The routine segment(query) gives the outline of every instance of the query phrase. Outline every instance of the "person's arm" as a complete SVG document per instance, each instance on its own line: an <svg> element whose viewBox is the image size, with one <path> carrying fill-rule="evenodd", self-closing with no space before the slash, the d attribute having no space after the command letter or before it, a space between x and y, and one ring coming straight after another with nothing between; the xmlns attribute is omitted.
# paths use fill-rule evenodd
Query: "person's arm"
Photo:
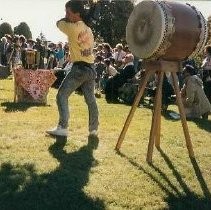
<svg viewBox="0 0 211 210"><path fill-rule="evenodd" d="M69 33L71 24L69 20L67 18L63 18L61 19L56 22L56 24L59 30L66 34L67 36Z"/></svg>

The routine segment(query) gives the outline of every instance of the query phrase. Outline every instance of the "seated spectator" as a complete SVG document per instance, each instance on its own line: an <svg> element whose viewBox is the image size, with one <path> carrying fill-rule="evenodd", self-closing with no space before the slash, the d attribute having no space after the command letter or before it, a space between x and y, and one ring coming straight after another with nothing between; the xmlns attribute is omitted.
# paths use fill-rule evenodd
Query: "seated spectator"
<svg viewBox="0 0 211 210"><path fill-rule="evenodd" d="M103 57L103 53L104 55L103 50L103 45L102 44L98 44L96 50L97 50L96 55L99 55Z"/></svg>
<svg viewBox="0 0 211 210"><path fill-rule="evenodd" d="M70 71L73 65L71 58L71 55L69 54L68 53L68 57L67 57L65 62L64 62L62 66L62 70L67 71L67 72Z"/></svg>
<svg viewBox="0 0 211 210"><path fill-rule="evenodd" d="M113 57L112 56L112 50L111 46L107 43L104 43L103 46L103 58L106 59Z"/></svg>
<svg viewBox="0 0 211 210"><path fill-rule="evenodd" d="M132 79L128 79L127 83L125 83L121 88L120 86L118 93L119 91L119 98L121 101L122 102L126 104L132 105L139 89L139 85L140 87L142 86L145 73L145 70L139 70ZM139 102L140 105L140 103L144 104L144 99L147 94L147 88L145 88L145 90Z"/></svg>
<svg viewBox="0 0 211 210"><path fill-rule="evenodd" d="M202 68L202 80L204 84L204 91L210 102L211 104L211 45L207 45L209 46L206 46L205 50L206 58L203 60L201 68Z"/></svg>
<svg viewBox="0 0 211 210"><path fill-rule="evenodd" d="M95 61L95 68L97 75L95 82L96 80L96 89L99 91L101 91L101 80L103 72L105 72L106 68L106 66L104 62L103 61L103 57L99 55L97 55Z"/></svg>
<svg viewBox="0 0 211 210"><path fill-rule="evenodd" d="M123 47L124 46L120 43L118 43L115 48L115 53L114 51L113 57L115 60L115 64L118 69L122 64L122 61L124 58L126 54L126 52L124 52Z"/></svg>
<svg viewBox="0 0 211 210"><path fill-rule="evenodd" d="M181 91L182 99L185 109L186 117L189 118L199 118L201 117L205 119L208 119L208 114L209 114L211 110L211 106L208 99L205 94L203 88L203 83L201 79L196 75L195 74L195 69L190 65L186 65L183 72L184 81L184 85Z"/></svg>
<svg viewBox="0 0 211 210"><path fill-rule="evenodd" d="M108 103L109 102L118 102L118 94L119 88L123 86L126 82L134 77L135 73L134 64L133 65L134 57L132 54L127 54L129 55L126 55L123 61L124 63L124 67L120 72L120 73L108 79L105 89L105 97Z"/></svg>
<svg viewBox="0 0 211 210"><path fill-rule="evenodd" d="M111 59L105 59L104 62L106 67L105 71L105 75L106 74L108 78L115 76L118 72L115 67L114 68L112 61L111 63Z"/></svg>
<svg viewBox="0 0 211 210"><path fill-rule="evenodd" d="M117 74L118 74L118 72L112 64L110 59L106 59L104 60L105 66L106 67L102 74L101 85L102 90L104 93L106 86L106 84L109 78L111 78Z"/></svg>

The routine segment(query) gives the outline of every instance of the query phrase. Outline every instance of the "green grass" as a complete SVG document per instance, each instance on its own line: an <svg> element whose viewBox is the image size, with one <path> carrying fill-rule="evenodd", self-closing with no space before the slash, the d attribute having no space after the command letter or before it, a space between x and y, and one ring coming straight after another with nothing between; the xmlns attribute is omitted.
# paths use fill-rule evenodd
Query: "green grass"
<svg viewBox="0 0 211 210"><path fill-rule="evenodd" d="M83 97L75 94L71 96L69 102L71 106L70 135L67 139L53 139L45 135L45 130L56 125L58 116L55 98L57 90L50 89L47 106L41 106L13 103L13 80L0 80L0 210L28 210L35 209L39 210L66 209L108 209L112 210L127 209L182 209L186 210L193 209L211 209L211 171L210 167L211 159L211 115L208 120L189 121L188 124L196 159L189 158L180 121L175 121L162 117L161 134L161 150L154 149L152 165L146 163L146 157L152 114L150 109L144 108L138 108L134 116L122 145L119 154L114 149L118 138L130 109L130 106L118 104L107 104L103 98L97 99L100 112L100 118L99 139L88 138L87 124L88 120L87 109ZM171 106L170 109L177 110L176 106Z"/></svg>

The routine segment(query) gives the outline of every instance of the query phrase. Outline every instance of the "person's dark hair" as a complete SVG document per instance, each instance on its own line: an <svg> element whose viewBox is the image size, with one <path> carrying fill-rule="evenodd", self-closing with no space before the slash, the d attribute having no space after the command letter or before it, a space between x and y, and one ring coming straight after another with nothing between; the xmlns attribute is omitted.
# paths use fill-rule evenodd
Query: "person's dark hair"
<svg viewBox="0 0 211 210"><path fill-rule="evenodd" d="M110 45L108 44L110 43L104 43L103 47L109 52L112 52L112 49Z"/></svg>
<svg viewBox="0 0 211 210"><path fill-rule="evenodd" d="M21 42L26 42L26 39L24 35L20 35L20 37L19 38Z"/></svg>
<svg viewBox="0 0 211 210"><path fill-rule="evenodd" d="M79 13L83 21L88 25L89 25L96 22L99 17L101 8L101 4L99 3L94 3L90 5L87 1L83 0L69 0L65 5L66 8L70 8L74 13Z"/></svg>
<svg viewBox="0 0 211 210"><path fill-rule="evenodd" d="M194 67L191 65L186 65L184 68L184 72L186 72L190 74L191 75L196 75L196 71Z"/></svg>
<svg viewBox="0 0 211 210"><path fill-rule="evenodd" d="M101 61L99 62L103 61L103 57L101 55L97 55L96 58L96 60Z"/></svg>
<svg viewBox="0 0 211 210"><path fill-rule="evenodd" d="M65 5L65 8L69 8L73 11L72 12L76 13L80 13L81 16L85 11L84 6L84 5L82 0L72 0L68 1Z"/></svg>
<svg viewBox="0 0 211 210"><path fill-rule="evenodd" d="M107 66L109 66L111 62L110 59L105 59L104 62Z"/></svg>
<svg viewBox="0 0 211 210"><path fill-rule="evenodd" d="M110 57L110 62L113 64L115 64L115 59L112 57Z"/></svg>

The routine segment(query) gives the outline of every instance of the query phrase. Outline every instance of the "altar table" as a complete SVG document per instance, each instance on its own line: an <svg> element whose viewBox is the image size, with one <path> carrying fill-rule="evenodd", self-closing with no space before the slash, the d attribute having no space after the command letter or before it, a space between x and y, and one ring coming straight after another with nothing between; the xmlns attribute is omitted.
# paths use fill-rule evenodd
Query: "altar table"
<svg viewBox="0 0 211 210"><path fill-rule="evenodd" d="M47 102L47 96L49 89L56 79L56 78L53 71L49 70L43 69L32 70L19 68L14 70L14 81L15 85L14 95L15 93L14 101L17 102L38 103L42 104L46 104Z"/></svg>

